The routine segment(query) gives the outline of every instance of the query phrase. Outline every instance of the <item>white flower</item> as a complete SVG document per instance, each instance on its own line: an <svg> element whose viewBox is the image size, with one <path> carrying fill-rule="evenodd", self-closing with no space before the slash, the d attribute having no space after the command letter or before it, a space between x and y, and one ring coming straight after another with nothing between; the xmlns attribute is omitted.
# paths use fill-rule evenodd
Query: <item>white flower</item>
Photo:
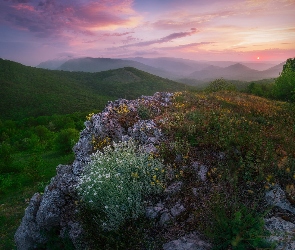
<svg viewBox="0 0 295 250"><path fill-rule="evenodd" d="M108 206L106 204L105 209L108 209Z"/></svg>

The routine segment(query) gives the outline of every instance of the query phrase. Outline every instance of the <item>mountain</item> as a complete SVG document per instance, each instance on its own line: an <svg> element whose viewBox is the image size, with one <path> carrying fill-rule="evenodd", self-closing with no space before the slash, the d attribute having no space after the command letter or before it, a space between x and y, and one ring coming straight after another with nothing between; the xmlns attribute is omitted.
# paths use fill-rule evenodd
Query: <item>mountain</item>
<svg viewBox="0 0 295 250"><path fill-rule="evenodd" d="M51 69L55 69L70 71L97 72L125 67L133 67L146 72L165 78L172 80L187 82L195 82L198 86L197 82L207 82L222 77L229 80L250 81L277 77L282 70L283 63L274 66L274 62L247 62L239 63L231 61L198 61L186 59L169 57L149 58L138 57L121 59L101 58L95 58L87 57L85 58L81 58L71 59L66 61L57 68L55 66L59 63L55 61L49 61L39 64L39 67Z"/></svg>
<svg viewBox="0 0 295 250"><path fill-rule="evenodd" d="M41 69L27 66L11 61L0 59L0 80L2 96L0 100L0 119L14 119L16 120L31 116L49 115L56 114L66 114L78 111L84 112L96 109L102 109L108 101L118 98L125 98L134 99L142 95L150 95L159 91L176 91L186 89L187 85L161 78L131 67L94 73L78 72L72 72Z"/></svg>
<svg viewBox="0 0 295 250"><path fill-rule="evenodd" d="M252 69L253 69L261 71L266 70L270 68L275 66L281 62L240 62L244 65Z"/></svg>
<svg viewBox="0 0 295 250"><path fill-rule="evenodd" d="M268 69L264 71L261 71L264 73L261 73L269 76L272 77L277 77L279 76L283 69L283 65L286 63L284 62L281 63Z"/></svg>
<svg viewBox="0 0 295 250"><path fill-rule="evenodd" d="M211 65L204 69L199 71L195 71L186 78L190 78L198 80L208 81L213 80L219 78L224 78L230 80L251 81L264 79L269 78L274 78L279 76L279 72L281 72L283 67L284 62L268 69L269 70L260 71L252 69L240 63L235 64L224 68Z"/></svg>
<svg viewBox="0 0 295 250"><path fill-rule="evenodd" d="M80 58L68 60L59 67L58 68L59 70L72 71L95 72L105 71L108 70L117 69L125 67L133 67L140 70L162 77L171 79L176 76L172 72L168 72L164 70L146 65L142 63L130 60L119 59L103 58L95 58L88 57L84 58Z"/></svg>
<svg viewBox="0 0 295 250"><path fill-rule="evenodd" d="M201 62L187 59L177 58L166 57L154 58L148 58L137 57L133 58L127 58L130 60L136 61L144 64L164 70L176 74L180 77L185 76L192 73L197 70L201 70L207 67L208 63Z"/></svg>
<svg viewBox="0 0 295 250"><path fill-rule="evenodd" d="M73 58L71 57L61 57L56 59L50 60L48 60L44 62L42 62L38 65L35 67L40 68L54 70L58 69L62 64L71 59Z"/></svg>

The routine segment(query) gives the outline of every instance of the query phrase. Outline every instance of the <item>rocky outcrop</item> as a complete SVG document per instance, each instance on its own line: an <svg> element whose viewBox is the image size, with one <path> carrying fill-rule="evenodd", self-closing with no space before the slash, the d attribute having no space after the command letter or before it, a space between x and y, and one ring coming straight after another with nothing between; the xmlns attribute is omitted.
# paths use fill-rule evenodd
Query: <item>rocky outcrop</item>
<svg viewBox="0 0 295 250"><path fill-rule="evenodd" d="M57 174L46 187L43 194L37 193L32 197L20 225L15 234L15 240L17 248L21 250L34 249L46 245L52 235L62 237L69 237L75 248L80 249L86 245L82 240L83 232L82 228L76 218L77 208L77 196L75 188L84 167L90 160L90 156L94 151L94 143L107 137L111 141L125 141L132 138L138 141L149 152L156 150L155 146L163 139L163 135L161 131L152 120L144 120L139 117L139 108L144 109L154 114L159 114L161 110L169 105L171 100L172 94L168 93L157 93L153 96L144 96L139 99L130 101L123 99L108 103L106 107L101 113L93 115L89 120L85 122L85 128L80 134L80 139L74 147L75 159L72 165L59 165L57 168Z"/></svg>
<svg viewBox="0 0 295 250"><path fill-rule="evenodd" d="M286 197L285 193L280 186L276 185L270 189L266 194L266 200L268 204L272 207L272 211L270 213L271 217L265 219L265 225L266 229L270 232L271 236L269 237L269 241L277 244L276 250L280 250L284 249L287 250L291 250L295 249L295 207L293 207Z"/></svg>
<svg viewBox="0 0 295 250"><path fill-rule="evenodd" d="M78 199L76 191L76 187L84 168L90 161L92 153L101 149L112 141L116 142L134 139L148 152L157 152L157 146L166 139L164 134L151 117L158 116L171 104L173 94L167 93L157 93L153 96L144 96L139 99L130 101L123 99L108 103L105 109L100 113L92 115L85 123L85 128L80 134L79 140L74 147L75 159L71 165L58 165L56 176L51 179L50 183L45 189L43 194L36 193L31 199L21 223L15 234L15 241L18 249L22 250L46 248L52 237L63 239L68 238L75 249L87 249L87 242L83 241L83 230L77 218L78 206ZM176 155L175 162L179 163L179 173L185 170L189 171L192 185L188 184L184 179L176 179L172 168L166 165L166 176L169 181L168 186L157 200L147 201L145 213L146 217L154 221L157 228L166 235L165 244L160 243L159 249L170 250L204 250L211 249L212 245L205 241L201 235L197 232L194 225L195 221L193 214L197 208L207 209L203 203L207 197L205 192L210 186L208 174L210 166L198 159L193 159L182 166L182 155ZM265 220L266 229L271 233L270 241L279 243L276 249L295 249L294 243L295 217L295 209L286 197L284 191L278 186L274 186L266 195L266 201L273 209ZM225 161L224 153L219 153L216 157ZM184 195L189 193L192 197L188 198Z"/></svg>

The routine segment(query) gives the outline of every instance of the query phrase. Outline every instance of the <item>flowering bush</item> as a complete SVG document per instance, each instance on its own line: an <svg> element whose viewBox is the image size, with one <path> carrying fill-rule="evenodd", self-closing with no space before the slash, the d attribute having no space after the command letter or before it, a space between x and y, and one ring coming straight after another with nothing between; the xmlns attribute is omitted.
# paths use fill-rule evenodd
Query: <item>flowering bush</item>
<svg viewBox="0 0 295 250"><path fill-rule="evenodd" d="M83 174L77 187L78 193L81 198L82 205L93 214L93 221L100 229L109 231L119 229L117 228L129 219L136 219L144 213L144 198L149 195L156 194L162 191L164 186L163 182L164 178L164 166L159 160L154 158L149 154L144 152L142 148L138 149L133 141L127 142L115 143L104 148L103 152L99 151L93 154L91 162L86 166Z"/></svg>

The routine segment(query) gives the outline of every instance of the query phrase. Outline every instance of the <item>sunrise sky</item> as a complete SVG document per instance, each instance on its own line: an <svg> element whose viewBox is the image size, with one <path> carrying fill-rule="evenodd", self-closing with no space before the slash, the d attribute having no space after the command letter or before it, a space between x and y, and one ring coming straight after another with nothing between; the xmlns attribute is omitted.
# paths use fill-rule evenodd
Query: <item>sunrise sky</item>
<svg viewBox="0 0 295 250"><path fill-rule="evenodd" d="M85 57L83 56L116 58L137 57L174 57L198 60L252 61L273 61L282 62L291 57L295 57L295 0L100 0L96 1L88 0L0 0L0 57L33 66L50 59L66 57Z"/></svg>

